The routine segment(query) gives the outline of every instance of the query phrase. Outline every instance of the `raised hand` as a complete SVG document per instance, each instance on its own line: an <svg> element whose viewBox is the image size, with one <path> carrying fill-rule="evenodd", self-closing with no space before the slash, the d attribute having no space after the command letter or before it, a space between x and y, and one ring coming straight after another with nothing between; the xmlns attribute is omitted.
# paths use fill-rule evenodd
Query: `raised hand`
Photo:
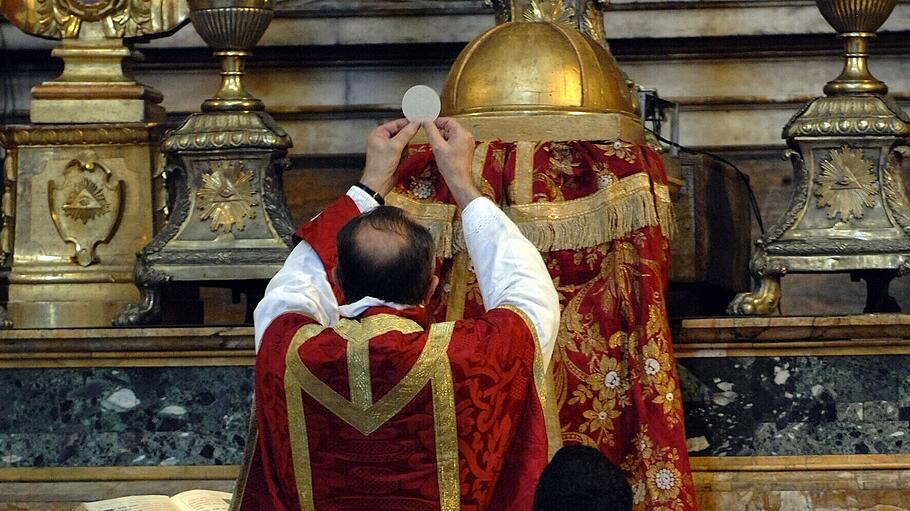
<svg viewBox="0 0 910 511"><path fill-rule="evenodd" d="M395 174L403 155L404 150L418 131L420 124L402 118L383 124L372 131L368 136L367 143L366 161L362 177L360 182L383 196L389 193L396 183Z"/></svg>
<svg viewBox="0 0 910 511"><path fill-rule="evenodd" d="M458 122L451 118L440 118L434 121L423 121L422 125L427 133L428 139L433 150L437 166L460 208L464 208L474 199L482 195L473 182L471 171L471 167L475 145L474 140L470 132L462 127Z"/></svg>

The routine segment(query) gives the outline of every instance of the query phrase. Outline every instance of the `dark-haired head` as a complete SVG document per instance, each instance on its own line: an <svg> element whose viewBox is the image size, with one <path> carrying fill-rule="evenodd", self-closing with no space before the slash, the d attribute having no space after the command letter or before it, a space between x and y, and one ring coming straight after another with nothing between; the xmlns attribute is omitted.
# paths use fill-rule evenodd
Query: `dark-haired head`
<svg viewBox="0 0 910 511"><path fill-rule="evenodd" d="M628 511L632 509L632 495L630 486L623 472L598 450L591 447L579 445L568 445L558 451L542 473L536 489L533 511L550 511L584 509L590 511Z"/></svg>
<svg viewBox="0 0 910 511"><path fill-rule="evenodd" d="M434 241L429 231L409 218L402 209L389 206L380 206L351 220L337 234L338 265L335 272L347 304L369 296L385 301L418 306L433 289Z"/></svg>

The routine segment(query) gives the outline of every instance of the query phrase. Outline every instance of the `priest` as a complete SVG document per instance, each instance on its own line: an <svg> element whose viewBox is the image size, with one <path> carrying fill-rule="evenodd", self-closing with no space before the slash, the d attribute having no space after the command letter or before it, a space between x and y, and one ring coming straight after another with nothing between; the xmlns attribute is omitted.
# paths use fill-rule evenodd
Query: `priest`
<svg viewBox="0 0 910 511"><path fill-rule="evenodd" d="M399 209L383 205L383 196L393 188L402 152L419 128L403 119L380 126L368 137L367 158L362 180L296 233L302 240L269 285L255 315L257 358L255 376L256 419L260 435L239 494L240 509L309 510L530 510L536 481L560 440L546 369L553 350L559 318L558 296L538 251L503 213L475 187L470 170L475 144L469 132L451 118L423 123L440 171L461 212L465 242L487 310L477 318L431 324L425 307L438 284L433 236Z"/></svg>

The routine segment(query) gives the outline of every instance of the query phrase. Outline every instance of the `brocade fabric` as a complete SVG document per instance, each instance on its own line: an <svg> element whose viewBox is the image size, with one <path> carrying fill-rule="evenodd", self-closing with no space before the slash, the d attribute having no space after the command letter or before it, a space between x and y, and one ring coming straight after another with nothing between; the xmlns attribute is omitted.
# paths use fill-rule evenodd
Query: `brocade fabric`
<svg viewBox="0 0 910 511"><path fill-rule="evenodd" d="M631 483L635 511L691 511L697 508L686 446L681 397L665 305L668 282L669 241L673 228L667 181L659 155L647 147L616 140L600 142L482 142L477 145L472 172L482 193L501 206L542 253L560 297L562 317L550 371L554 382L563 442L596 446L624 470ZM436 167L428 145L413 145L400 168L400 183L388 202L407 208L439 237L442 283L432 311L437 319L475 318L484 312L483 304L469 261L457 237L458 215L444 206L454 202Z"/></svg>

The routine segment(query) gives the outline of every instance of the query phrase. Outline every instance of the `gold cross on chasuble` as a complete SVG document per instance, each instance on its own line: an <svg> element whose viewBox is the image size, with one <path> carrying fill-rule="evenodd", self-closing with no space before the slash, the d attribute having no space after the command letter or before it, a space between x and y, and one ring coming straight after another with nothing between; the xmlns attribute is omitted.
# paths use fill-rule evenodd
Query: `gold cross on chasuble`
<svg viewBox="0 0 910 511"><path fill-rule="evenodd" d="M459 474L456 417L453 382L447 351L454 327L454 322L438 323L430 327L426 344L417 360L402 380L377 401L373 401L369 353L370 339L395 331L407 334L424 331L416 322L389 314L380 314L359 320L341 319L332 330L347 341L347 361L349 380L350 400L340 395L313 374L300 359L299 350L302 345L325 330L324 326L313 324L302 327L293 338L286 356L285 386L290 439L296 484L302 511L315 510L312 487L312 474L302 391L363 435L367 437L396 415L429 383L432 391L438 484L441 511L454 511L460 508Z"/></svg>

